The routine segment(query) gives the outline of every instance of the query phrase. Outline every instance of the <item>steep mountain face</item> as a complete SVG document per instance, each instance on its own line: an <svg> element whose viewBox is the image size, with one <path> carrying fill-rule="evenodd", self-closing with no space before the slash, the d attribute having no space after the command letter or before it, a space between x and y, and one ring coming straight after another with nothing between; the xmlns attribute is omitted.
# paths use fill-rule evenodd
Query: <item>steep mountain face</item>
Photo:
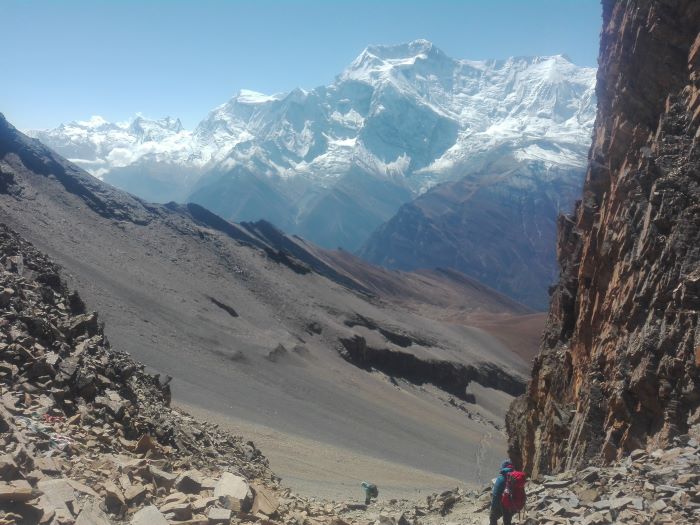
<svg viewBox="0 0 700 525"><path fill-rule="evenodd" d="M403 45L369 47L328 86L270 96L244 91L209 114L191 133L174 126L172 120L149 122L150 135L136 135L129 125L111 125L103 122L75 123L33 135L92 172L117 186L155 200L192 200L229 219L251 221L263 218L325 246L354 250L404 203L438 183L458 179L506 154L520 161L534 161L561 168L583 168L595 111L594 69L576 67L563 56L523 58L481 62L451 59L429 42L420 40Z"/></svg>
<svg viewBox="0 0 700 525"><path fill-rule="evenodd" d="M504 157L490 165L488 169L472 173L459 181L440 184L399 209L397 214L375 231L358 253L368 261L390 268L409 270L439 267L454 268L537 310L545 311L549 301L548 288L556 279L556 216L563 211L569 212L580 191L581 170L561 168L538 161L518 161Z"/></svg>
<svg viewBox="0 0 700 525"><path fill-rule="evenodd" d="M688 0L604 2L597 93L599 106L583 197L573 217L560 219L558 251L562 276L555 290L542 349L535 363L527 394L514 403L507 419L511 454L535 475L575 467L597 460L609 461L636 449L664 445L700 419L700 46L700 3Z"/></svg>
<svg viewBox="0 0 700 525"><path fill-rule="evenodd" d="M163 376L170 375L174 401L266 444L265 451L280 474L295 481L307 476L327 480L323 489L334 498L347 493L348 480L367 476L384 481L385 494L405 495L417 488L453 486L459 480L475 483L480 475L469 467L475 462L496 461L506 451L501 421L514 393L524 392L527 363L488 330L421 314L431 307L490 317L513 316L527 310L487 288L453 273L404 276L376 269L371 282L364 271L325 256L307 243L285 235L266 222L233 224L196 204L151 205L89 175L36 140L29 139L0 117L0 220L60 264L71 287L79 289L87 306L100 312L108 339ZM412 280L420 280L427 290L448 289L452 294L438 294L407 297ZM379 290L394 289L395 297L383 298ZM340 473L337 468L338 458L349 466ZM357 348L367 350L359 361Z"/></svg>

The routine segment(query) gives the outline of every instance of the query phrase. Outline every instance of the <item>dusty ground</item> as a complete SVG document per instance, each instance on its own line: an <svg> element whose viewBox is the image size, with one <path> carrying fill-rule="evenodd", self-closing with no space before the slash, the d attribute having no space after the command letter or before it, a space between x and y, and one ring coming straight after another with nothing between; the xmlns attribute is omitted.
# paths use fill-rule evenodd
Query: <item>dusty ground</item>
<svg viewBox="0 0 700 525"><path fill-rule="evenodd" d="M270 461L271 469L281 477L284 485L303 495L341 502L355 501L360 502L363 498L360 483L367 480L379 485L383 499L401 498L418 500L433 492L447 490L458 486L467 487L472 485L455 478L437 475L428 471L416 469L404 464L384 460L371 456L371 450L367 453L285 433L261 425L257 425L188 405L179 405L185 410L198 418L219 424L221 428L251 438Z"/></svg>

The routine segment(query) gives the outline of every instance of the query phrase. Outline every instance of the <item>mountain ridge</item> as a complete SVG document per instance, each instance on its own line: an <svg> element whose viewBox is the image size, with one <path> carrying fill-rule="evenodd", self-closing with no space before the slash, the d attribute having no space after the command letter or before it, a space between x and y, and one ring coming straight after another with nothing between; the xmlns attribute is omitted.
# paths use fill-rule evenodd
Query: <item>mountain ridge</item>
<svg viewBox="0 0 700 525"><path fill-rule="evenodd" d="M593 94L594 69L576 67L561 56L507 59L499 61L469 61L450 58L430 42L419 40L399 46L368 46L331 84L308 90L297 89L285 94L265 95L243 90L227 102L213 109L192 131L179 129L175 120L140 121L152 134L137 136L129 133L129 124L109 125L97 119L103 127L75 124L32 134L104 180L154 201L195 201L225 218L240 221L269 220L285 231L296 233L326 247L355 250L403 204L439 182L458 179L465 173L491 162L505 150L524 162L534 160L547 164L583 168L595 107ZM369 206L364 200L375 194L382 196Z"/></svg>

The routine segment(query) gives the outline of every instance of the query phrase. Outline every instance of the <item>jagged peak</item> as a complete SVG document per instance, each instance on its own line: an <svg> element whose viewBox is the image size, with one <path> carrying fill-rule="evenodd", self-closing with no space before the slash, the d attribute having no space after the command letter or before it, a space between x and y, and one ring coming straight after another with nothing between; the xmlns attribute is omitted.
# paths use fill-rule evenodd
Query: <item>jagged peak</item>
<svg viewBox="0 0 700 525"><path fill-rule="evenodd" d="M131 122L128 126L129 130L136 133L143 132L145 127L150 127L150 125L154 125L157 127L178 133L184 129L179 118L175 118L168 116L155 120L146 118L139 114L131 121Z"/></svg>
<svg viewBox="0 0 700 525"><path fill-rule="evenodd" d="M430 41L424 39L420 39L405 43L393 45L371 45L365 48L345 70L341 77L353 76L353 72L362 71L375 67L382 67L388 65L407 65L415 62L420 59L447 60L453 60Z"/></svg>
<svg viewBox="0 0 700 525"><path fill-rule="evenodd" d="M180 133L184 128L180 119L174 117L168 116L158 119L150 119L145 117L139 113L129 120L118 122L112 122L99 115L94 115L86 120L77 120L62 123L54 129L32 130L27 131L30 135L34 135L59 131L69 131L72 129L81 129L90 132L107 132L115 130L125 130L131 133L139 133L143 132L145 127L156 127L176 133Z"/></svg>
<svg viewBox="0 0 700 525"><path fill-rule="evenodd" d="M425 39L417 39L410 42L392 45L371 45L364 49L363 54L370 54L384 60L397 59L404 59L414 57L421 55L439 55L446 56L445 53L431 42Z"/></svg>

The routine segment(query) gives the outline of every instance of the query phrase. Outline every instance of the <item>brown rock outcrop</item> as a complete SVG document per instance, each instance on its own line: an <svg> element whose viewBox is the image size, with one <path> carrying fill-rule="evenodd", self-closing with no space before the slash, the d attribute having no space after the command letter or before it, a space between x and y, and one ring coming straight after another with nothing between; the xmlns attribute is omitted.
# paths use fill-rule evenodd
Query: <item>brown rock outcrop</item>
<svg viewBox="0 0 700 525"><path fill-rule="evenodd" d="M527 393L513 403L507 421L511 455L534 475L578 467L590 461L610 461L635 449L666 445L673 436L682 435L700 415L700 326L700 3L693 0L604 0L597 92L599 107L582 202L578 203L573 217L560 217L558 253L561 269L560 281L555 287L540 355L536 359Z"/></svg>

